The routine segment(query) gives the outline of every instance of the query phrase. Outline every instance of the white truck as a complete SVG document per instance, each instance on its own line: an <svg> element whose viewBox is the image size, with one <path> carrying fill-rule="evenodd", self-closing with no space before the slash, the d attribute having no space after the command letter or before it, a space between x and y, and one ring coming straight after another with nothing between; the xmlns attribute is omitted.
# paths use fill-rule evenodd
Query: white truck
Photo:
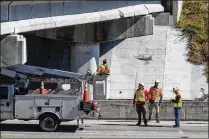
<svg viewBox="0 0 209 139"><path fill-rule="evenodd" d="M1 121L8 120L16 119L21 120L39 120L39 123L41 130L51 132L56 130L58 126L61 122L66 121L76 120L79 127L79 119L82 119L90 113L96 111L98 107L96 102L87 100L83 101L84 84L87 85L86 83L93 84L94 91L101 92L100 90L105 90L103 89L98 89L95 84L97 84L96 81L100 82L103 81L105 85L109 88L109 84L107 80L105 80L106 77L97 76L93 76L89 70L85 75L77 73L70 72L27 65L24 64L28 61L27 60L26 39L21 35L16 34L12 34L5 37L1 42L0 51L1 55L0 64L0 99ZM45 90L46 94L39 94L44 90L39 88L44 82ZM105 89L106 92L109 89Z"/></svg>
<svg viewBox="0 0 209 139"><path fill-rule="evenodd" d="M63 71L52 69L42 68L33 66L25 65L18 66L12 66L8 68L1 68L1 81L0 85L1 99L1 121L6 120L18 119L19 120L39 120L39 123L41 130L50 132L51 131L55 131L60 123L63 121L71 121L76 119L79 127L79 119L81 119L91 112L96 110L95 102L91 101L83 102L82 97L84 88L82 83L87 81L87 79L91 79L91 74L81 75L81 74ZM42 81L46 84L54 83L55 85L52 90L48 90L48 94L40 94L39 86ZM38 84L34 89L30 90L30 84Z"/></svg>

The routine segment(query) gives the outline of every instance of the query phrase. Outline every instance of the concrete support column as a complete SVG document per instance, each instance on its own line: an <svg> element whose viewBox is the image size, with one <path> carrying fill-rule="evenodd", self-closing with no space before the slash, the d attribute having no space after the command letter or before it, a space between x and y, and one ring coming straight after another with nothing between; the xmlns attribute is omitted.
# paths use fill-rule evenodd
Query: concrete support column
<svg viewBox="0 0 209 139"><path fill-rule="evenodd" d="M1 42L0 51L1 49L1 58L0 56L1 63L0 67L5 67L9 66L25 64L27 61L26 41L26 40L22 35L9 35L5 37Z"/></svg>
<svg viewBox="0 0 209 139"><path fill-rule="evenodd" d="M179 0L171 0L173 1L167 0L161 0L161 4L164 6L165 10L165 12L169 12L173 17L172 16L173 20L172 18L173 22L173 24L175 24L179 22L179 19L181 14L183 3L183 1Z"/></svg>
<svg viewBox="0 0 209 139"><path fill-rule="evenodd" d="M90 59L88 63L89 63L89 68L92 72L92 73L96 72L97 69L99 64L99 44L94 44L88 47L91 47L89 48L90 52ZM91 100L93 100L93 86L92 84L88 84L89 98Z"/></svg>
<svg viewBox="0 0 209 139"><path fill-rule="evenodd" d="M92 71L92 73L95 73L98 67L99 63L99 51L100 45L97 43L76 43L72 48L72 71L74 72L78 72L84 74L86 74L86 72L88 69ZM93 87L92 85L88 85L89 97L90 100L93 100Z"/></svg>
<svg viewBox="0 0 209 139"><path fill-rule="evenodd" d="M183 1L178 0L174 0L172 4L173 6L172 10L173 16L173 20L174 24L176 24L180 21L179 20L181 14L183 3Z"/></svg>

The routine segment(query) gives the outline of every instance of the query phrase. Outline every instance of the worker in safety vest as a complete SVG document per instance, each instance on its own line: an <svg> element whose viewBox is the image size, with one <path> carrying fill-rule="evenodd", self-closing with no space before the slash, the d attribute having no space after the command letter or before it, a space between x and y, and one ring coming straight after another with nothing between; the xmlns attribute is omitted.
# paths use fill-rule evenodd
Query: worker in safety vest
<svg viewBox="0 0 209 139"><path fill-rule="evenodd" d="M174 128L179 127L180 127L180 110L182 106L182 98L178 88L174 87L176 88L173 88L173 91L176 95L175 99L171 99L171 100L173 103L174 108L175 120L175 125L173 126Z"/></svg>
<svg viewBox="0 0 209 139"><path fill-rule="evenodd" d="M97 74L99 75L110 74L110 68L107 64L107 59L104 59L103 62L102 66L101 64L100 66L97 70Z"/></svg>
<svg viewBox="0 0 209 139"><path fill-rule="evenodd" d="M145 126L147 126L146 111L145 106L145 102L149 100L149 95L148 90L147 92L144 88L144 84L142 83L140 83L137 90L136 91L134 95L133 104L134 108L136 105L136 111L138 115L138 123L136 125L140 126L141 124L141 114L143 115L143 119Z"/></svg>
<svg viewBox="0 0 209 139"><path fill-rule="evenodd" d="M159 108L161 104L163 96L162 89L158 87L159 83L159 80L155 80L155 84L154 86L150 88L149 92L150 98L149 100L150 104L148 108L149 108L149 117L148 121L150 121L152 116L152 111L154 107L156 111L156 121L157 123L161 122L159 120Z"/></svg>

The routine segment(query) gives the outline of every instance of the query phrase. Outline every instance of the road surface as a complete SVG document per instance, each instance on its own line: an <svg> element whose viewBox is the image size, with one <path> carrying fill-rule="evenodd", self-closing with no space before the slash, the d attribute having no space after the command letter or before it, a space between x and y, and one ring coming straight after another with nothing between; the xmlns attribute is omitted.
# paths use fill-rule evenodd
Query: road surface
<svg viewBox="0 0 209 139"><path fill-rule="evenodd" d="M181 122L181 129L173 128L172 126L174 122L172 121L161 121L160 125L153 121L150 122L148 127L144 127L143 125L139 127L135 126L136 122L135 120L84 120L83 128L85 129L81 130L76 130L76 121L68 122L63 122L60 126L56 132L40 132L37 121L22 121L14 120L8 121L1 122L1 138L84 138L141 138L208 138L208 122L197 121L193 121Z"/></svg>

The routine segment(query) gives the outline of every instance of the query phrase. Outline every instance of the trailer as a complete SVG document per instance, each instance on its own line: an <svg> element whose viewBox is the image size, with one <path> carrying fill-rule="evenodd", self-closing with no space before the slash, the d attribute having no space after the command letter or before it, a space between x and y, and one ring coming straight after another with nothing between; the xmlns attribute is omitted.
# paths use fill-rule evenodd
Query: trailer
<svg viewBox="0 0 209 139"><path fill-rule="evenodd" d="M15 119L22 120L39 120L39 125L41 130L49 132L55 131L61 122L76 120L79 127L79 120L83 118L92 112L96 111L97 106L98 107L94 101L89 101L83 100L83 93L87 83L92 79L92 74L88 71L86 75L53 69L43 68L34 66L24 65L15 66L11 66L7 68L1 68L1 80L0 84L1 100L1 121L6 120L11 120ZM44 84L51 83L57 84L57 86L52 89L44 89L45 93L40 95L40 86L44 83ZM30 89L32 82L38 83L39 87L34 87L37 89Z"/></svg>

